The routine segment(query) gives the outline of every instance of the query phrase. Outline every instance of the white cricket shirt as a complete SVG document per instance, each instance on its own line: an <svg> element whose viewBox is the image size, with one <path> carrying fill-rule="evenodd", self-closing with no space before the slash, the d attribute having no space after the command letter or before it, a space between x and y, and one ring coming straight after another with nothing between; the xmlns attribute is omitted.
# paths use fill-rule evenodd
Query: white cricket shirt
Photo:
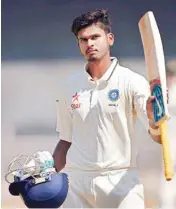
<svg viewBox="0 0 176 209"><path fill-rule="evenodd" d="M99 80L93 81L85 70L81 73L73 76L62 87L62 94L59 99L58 105L57 124L57 130L60 134L60 139L72 142L72 144L67 154L67 163L66 167L86 170L117 169L129 166L136 166L136 151L132 152L135 141L133 137L135 118L134 109L148 131L148 120L146 114L146 101L150 93L149 85L145 78L127 68L120 66L116 58L112 58L112 64L103 76Z"/></svg>

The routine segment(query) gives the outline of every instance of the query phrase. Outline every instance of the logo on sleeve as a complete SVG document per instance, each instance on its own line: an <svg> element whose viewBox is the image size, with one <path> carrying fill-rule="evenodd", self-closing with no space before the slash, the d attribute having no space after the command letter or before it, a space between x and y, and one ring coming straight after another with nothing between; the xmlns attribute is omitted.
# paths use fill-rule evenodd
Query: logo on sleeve
<svg viewBox="0 0 176 209"><path fill-rule="evenodd" d="M73 109L80 108L79 97L78 99L79 95L76 93L73 97L71 106L72 108Z"/></svg>

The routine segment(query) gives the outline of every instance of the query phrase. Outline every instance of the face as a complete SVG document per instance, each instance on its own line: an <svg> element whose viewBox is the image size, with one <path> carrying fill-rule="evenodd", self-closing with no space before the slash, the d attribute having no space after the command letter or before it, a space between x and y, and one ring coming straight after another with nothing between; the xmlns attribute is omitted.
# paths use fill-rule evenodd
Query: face
<svg viewBox="0 0 176 209"><path fill-rule="evenodd" d="M82 54L85 58L86 59L91 62L92 61L101 60L105 55L109 53L110 47L111 46L113 45L114 41L114 35L111 33L107 33L102 29L101 29L99 25L94 24L90 26L80 30L78 33L78 43L80 50Z"/></svg>

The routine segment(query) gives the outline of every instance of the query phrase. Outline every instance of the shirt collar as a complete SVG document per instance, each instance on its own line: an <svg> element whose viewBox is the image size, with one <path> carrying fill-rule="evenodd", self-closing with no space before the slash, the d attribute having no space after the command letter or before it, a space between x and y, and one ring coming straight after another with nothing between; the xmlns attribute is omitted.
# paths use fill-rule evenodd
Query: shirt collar
<svg viewBox="0 0 176 209"><path fill-rule="evenodd" d="M86 69L87 63L85 66L85 72L87 76L89 82L94 83L101 83L109 80L111 77L118 63L118 62L117 58L113 57L111 57L111 60L112 62L110 66L101 78L97 80L93 80L91 76L87 73L87 67Z"/></svg>

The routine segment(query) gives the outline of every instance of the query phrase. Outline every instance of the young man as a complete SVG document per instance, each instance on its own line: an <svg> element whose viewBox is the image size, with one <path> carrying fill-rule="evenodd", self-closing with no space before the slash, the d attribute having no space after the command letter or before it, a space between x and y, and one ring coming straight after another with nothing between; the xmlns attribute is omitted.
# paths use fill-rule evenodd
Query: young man
<svg viewBox="0 0 176 209"><path fill-rule="evenodd" d="M114 36L111 30L111 25L107 10L97 10L82 15L73 20L72 31L76 37L79 48L87 63L81 74L73 76L62 88L62 94L59 99L58 106L58 125L57 130L60 134L60 140L53 154L57 171L62 170L68 174L70 187L68 195L63 207L67 207L88 208L92 207L101 208L129 208L144 209L143 188L139 181L136 166L136 152L133 148L135 143L135 139L133 135L135 120L136 116L140 118L154 140L160 143L160 135L158 127L153 124L152 101L154 98L150 96L150 92L148 83L143 77L120 65L117 59L110 56L110 48L114 42Z"/></svg>

